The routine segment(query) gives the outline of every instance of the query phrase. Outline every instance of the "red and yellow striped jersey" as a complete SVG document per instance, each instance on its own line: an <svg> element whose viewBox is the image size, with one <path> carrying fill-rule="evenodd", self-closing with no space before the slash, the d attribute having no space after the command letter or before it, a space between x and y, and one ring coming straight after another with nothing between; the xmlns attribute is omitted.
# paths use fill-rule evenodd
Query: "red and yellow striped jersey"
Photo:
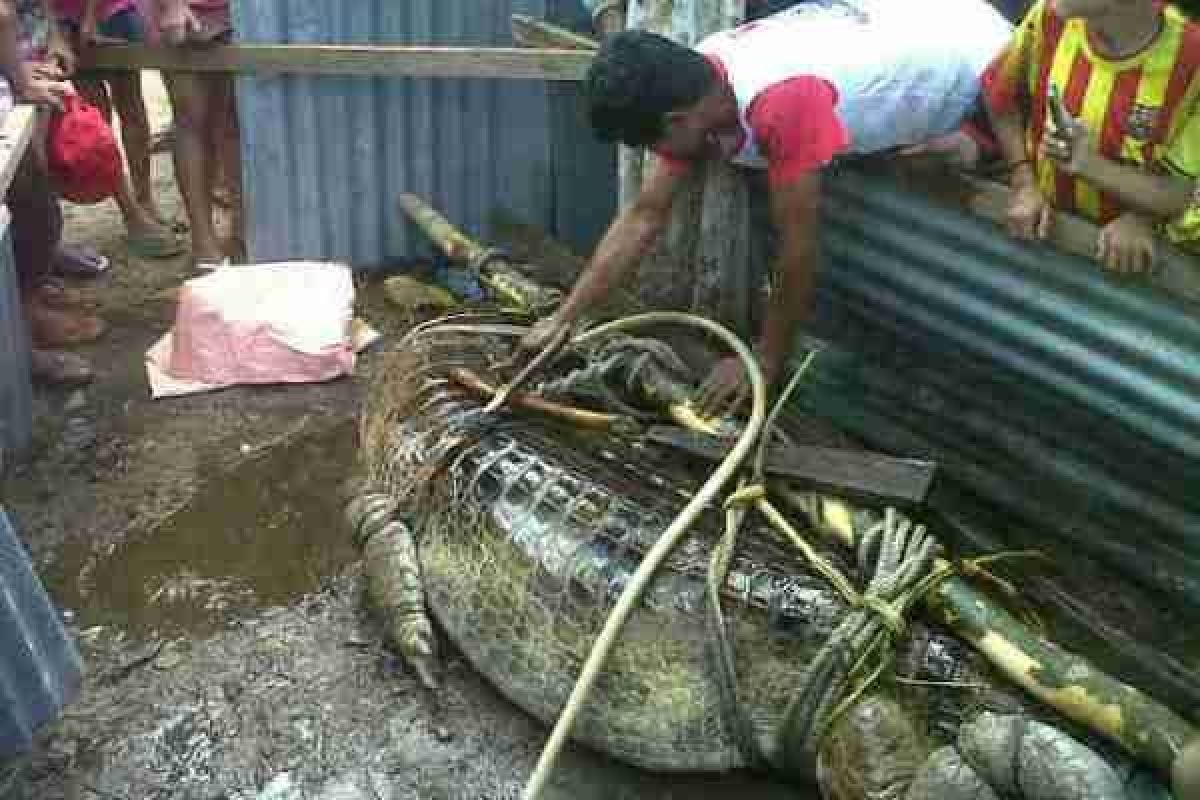
<svg viewBox="0 0 1200 800"><path fill-rule="evenodd" d="M1002 109L1023 101L1027 117L1027 151L1033 162L1040 188L1057 209L1072 211L1104 224L1122 213L1116 199L1080 179L1060 171L1052 161L1038 157L1039 144L1050 124L1048 96L1050 85L1056 87L1068 112L1085 124L1099 153L1112 160L1158 172L1196 178L1200 173L1200 28L1172 6L1162 6L1163 25L1155 40L1138 53L1118 61L1099 56L1084 20L1059 18L1046 0L1038 0L1017 29L1012 42L984 80L992 107ZM1169 238L1193 246L1200 244L1200 210L1193 207L1165 226Z"/></svg>

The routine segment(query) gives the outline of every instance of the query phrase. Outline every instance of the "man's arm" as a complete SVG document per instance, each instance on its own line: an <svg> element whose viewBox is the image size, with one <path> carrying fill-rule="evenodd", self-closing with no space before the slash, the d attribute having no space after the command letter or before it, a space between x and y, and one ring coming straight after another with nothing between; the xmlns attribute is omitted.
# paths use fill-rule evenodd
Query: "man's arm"
<svg viewBox="0 0 1200 800"><path fill-rule="evenodd" d="M1179 176L1153 174L1142 168L1117 163L1093 151L1085 144L1089 151L1078 167L1077 175L1103 191L1113 194L1123 206L1155 218L1166 219L1174 217L1186 210L1191 202L1192 185L1190 180Z"/></svg>
<svg viewBox="0 0 1200 800"><path fill-rule="evenodd" d="M662 164L656 164L636 200L619 214L601 241L589 264L556 314L558 321L572 324L607 295L615 287L621 283L628 271L644 257L668 223L675 194L684 176L665 168Z"/></svg>
<svg viewBox="0 0 1200 800"><path fill-rule="evenodd" d="M774 222L781 236L781 250L777 260L777 284L772 291L759 349L760 363L769 384L778 378L792 348L798 324L810 315L817 262L817 241L820 195L820 175L815 170L786 183L774 185L771 190L771 206Z"/></svg>
<svg viewBox="0 0 1200 800"><path fill-rule="evenodd" d="M1040 191L1030 154L1026 150L1025 119L1015 98L1017 86L992 84L983 94L985 107L996 139L1005 162L1010 168L1009 183L1014 192L1008 209L1006 223L1009 233L1016 237L1030 239L1037 238L1044 239L1049 236L1053 217L1052 207ZM996 82L1020 80L1021 73L1012 69L1004 70L1002 61L997 63L989 79ZM1016 57L1007 53L1003 59Z"/></svg>
<svg viewBox="0 0 1200 800"><path fill-rule="evenodd" d="M818 170L811 170L798 176L771 183L771 204L773 220L781 236L781 250L777 260L776 278L757 351L758 362L768 387L778 381L791 350L798 325L811 311L816 264L820 179ZM718 362L694 398L697 411L703 417L718 417L740 408L748 397L749 389L740 360L736 357L727 357Z"/></svg>

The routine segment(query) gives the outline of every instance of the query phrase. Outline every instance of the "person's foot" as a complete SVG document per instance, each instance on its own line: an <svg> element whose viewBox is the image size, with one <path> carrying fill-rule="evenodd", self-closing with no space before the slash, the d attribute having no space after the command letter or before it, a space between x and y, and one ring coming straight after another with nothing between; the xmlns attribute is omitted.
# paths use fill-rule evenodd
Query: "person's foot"
<svg viewBox="0 0 1200 800"><path fill-rule="evenodd" d="M35 300L26 304L27 318L34 346L38 348L51 349L91 343L102 337L107 330L107 325L99 317L84 311L51 308Z"/></svg>
<svg viewBox="0 0 1200 800"><path fill-rule="evenodd" d="M193 233L192 242L192 260L198 270L211 270L229 263L229 258L220 241L214 236L207 239L198 238Z"/></svg>
<svg viewBox="0 0 1200 800"><path fill-rule="evenodd" d="M34 301L50 309L69 311L74 310L96 310L99 306L98 298L92 292L68 286L60 279L48 278L34 290Z"/></svg>
<svg viewBox="0 0 1200 800"><path fill-rule="evenodd" d="M242 237L233 236L225 239L222 249L232 260L239 262L245 262L247 259L247 249L245 241Z"/></svg>
<svg viewBox="0 0 1200 800"><path fill-rule="evenodd" d="M31 377L35 383L66 388L84 386L94 381L94 375L88 362L78 355L66 352L40 349L34 348L31 352Z"/></svg>

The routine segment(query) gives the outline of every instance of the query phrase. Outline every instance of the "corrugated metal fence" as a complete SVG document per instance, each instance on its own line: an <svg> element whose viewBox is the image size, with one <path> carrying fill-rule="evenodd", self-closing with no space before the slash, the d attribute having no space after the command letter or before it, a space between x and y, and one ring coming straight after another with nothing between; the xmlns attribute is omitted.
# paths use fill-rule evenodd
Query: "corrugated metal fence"
<svg viewBox="0 0 1200 800"><path fill-rule="evenodd" d="M32 435L32 407L28 340L19 297L9 229L11 219L6 209L0 206L0 470L12 455L24 451L29 445Z"/></svg>
<svg viewBox="0 0 1200 800"><path fill-rule="evenodd" d="M1081 549L1195 610L1200 610L1200 393L1200 316L1195 308L1145 286L1111 281L1094 262L1010 240L989 222L899 189L891 180L845 169L832 183L826 209L826 258L821 287L821 332L838 346L820 358L805 403L883 449L937 458L950 481L1015 515L1007 527L1028 526L1064 552Z"/></svg>
<svg viewBox="0 0 1200 800"><path fill-rule="evenodd" d="M255 260L302 258L340 259L368 267L428 250L427 242L399 218L395 200L401 192L416 192L473 235L485 235L490 214L500 209L555 233L581 251L589 251L610 217L615 203L615 155L587 134L575 86L549 86L537 81L286 76L241 78L239 84L250 252ZM586 23L588 17L576 0L243 0L234 4L240 40L258 43L345 43L360 44L511 45L510 14L522 13L570 24Z"/></svg>
<svg viewBox="0 0 1200 800"><path fill-rule="evenodd" d="M29 751L39 728L54 718L77 693L81 685L83 665L75 646L33 569L31 562L2 506L0 506L0 768L6 758Z"/></svg>

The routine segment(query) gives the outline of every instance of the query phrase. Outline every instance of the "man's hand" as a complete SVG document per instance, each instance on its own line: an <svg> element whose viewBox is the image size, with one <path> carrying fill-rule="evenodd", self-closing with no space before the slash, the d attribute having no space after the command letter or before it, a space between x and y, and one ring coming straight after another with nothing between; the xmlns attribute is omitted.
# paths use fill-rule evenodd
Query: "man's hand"
<svg viewBox="0 0 1200 800"><path fill-rule="evenodd" d="M27 62L21 65L19 80L17 82L17 93L22 100L35 106L52 108L61 111L64 106L64 98L74 93L71 86L57 78L61 73L55 65Z"/></svg>
<svg viewBox="0 0 1200 800"><path fill-rule="evenodd" d="M1051 206L1036 186L1024 186L1013 191L1007 214L1007 230L1014 237L1027 240L1048 238L1052 229L1054 213Z"/></svg>
<svg viewBox="0 0 1200 800"><path fill-rule="evenodd" d="M561 318L556 314L549 317L539 320L523 338L519 344L517 358L522 361L526 361L550 349L551 355L564 347L570 339L575 327L574 322Z"/></svg>
<svg viewBox="0 0 1200 800"><path fill-rule="evenodd" d="M1040 150L1042 157L1053 160L1061 170L1071 175L1080 175L1089 171L1095 152L1088 129L1084 124L1067 113L1055 96L1048 101L1059 104L1058 112L1054 116L1061 120L1061 125L1057 122L1048 125L1046 134L1041 141Z"/></svg>
<svg viewBox="0 0 1200 800"><path fill-rule="evenodd" d="M1154 227L1149 219L1134 212L1127 212L1111 222L1101 230L1098 237L1096 258L1109 270L1118 274L1139 274L1147 272L1154 267L1156 251Z"/></svg>
<svg viewBox="0 0 1200 800"><path fill-rule="evenodd" d="M739 357L729 356L718 362L692 400L697 412L702 417L717 418L740 411L750 398L752 387ZM775 383L779 374L778 368L760 358L759 363L768 391Z"/></svg>
<svg viewBox="0 0 1200 800"><path fill-rule="evenodd" d="M58 68L61 78L68 78L74 74L77 66L77 56L71 44L58 26L54 25L48 37L46 47L46 60Z"/></svg>
<svg viewBox="0 0 1200 800"><path fill-rule="evenodd" d="M719 418L738 411L743 407L749 397L750 385L739 358L731 355L718 362L697 392L693 402L699 415L708 418Z"/></svg>

